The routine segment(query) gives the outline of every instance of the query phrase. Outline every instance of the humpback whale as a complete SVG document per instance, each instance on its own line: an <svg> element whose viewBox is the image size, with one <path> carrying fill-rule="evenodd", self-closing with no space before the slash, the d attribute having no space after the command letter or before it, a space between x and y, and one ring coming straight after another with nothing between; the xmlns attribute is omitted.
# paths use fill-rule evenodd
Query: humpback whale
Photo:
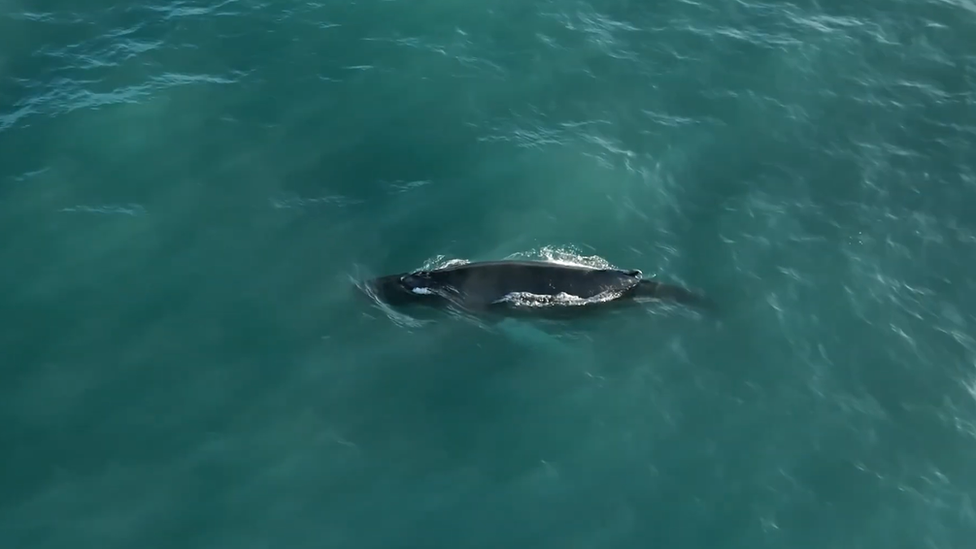
<svg viewBox="0 0 976 549"><path fill-rule="evenodd" d="M646 301L659 301L710 309L713 305L710 300L685 288L645 279L641 271L562 264L544 261L502 260L466 263L430 270L418 270L377 277L366 282L366 289L379 300L391 306L418 304L440 307L452 304L476 313L527 314L580 313L609 306Z"/></svg>

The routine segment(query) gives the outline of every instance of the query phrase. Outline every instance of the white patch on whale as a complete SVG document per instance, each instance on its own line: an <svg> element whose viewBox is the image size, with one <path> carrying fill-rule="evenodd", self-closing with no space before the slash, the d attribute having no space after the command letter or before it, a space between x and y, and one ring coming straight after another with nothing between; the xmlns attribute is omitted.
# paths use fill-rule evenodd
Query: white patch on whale
<svg viewBox="0 0 976 549"><path fill-rule="evenodd" d="M579 306L610 301L619 298L623 292L610 290L588 298L583 298L563 292L553 295L544 295L534 294L527 292L512 292L495 301L494 303L507 303L520 307L542 307L565 306Z"/></svg>
<svg viewBox="0 0 976 549"><path fill-rule="evenodd" d="M411 288L411 292L416 294L427 295L433 295L434 291L429 288L425 287L414 287L416 288Z"/></svg>

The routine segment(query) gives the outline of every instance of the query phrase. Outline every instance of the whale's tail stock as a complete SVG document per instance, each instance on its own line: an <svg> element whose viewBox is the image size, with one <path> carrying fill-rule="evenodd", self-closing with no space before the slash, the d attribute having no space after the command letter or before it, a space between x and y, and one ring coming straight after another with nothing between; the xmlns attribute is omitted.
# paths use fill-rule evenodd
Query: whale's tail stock
<svg viewBox="0 0 976 549"><path fill-rule="evenodd" d="M641 280L637 286L633 288L633 295L638 298L649 298L667 302L671 302L694 307L714 312L717 310L717 305L713 300L706 296L678 286L666 284L650 280Z"/></svg>

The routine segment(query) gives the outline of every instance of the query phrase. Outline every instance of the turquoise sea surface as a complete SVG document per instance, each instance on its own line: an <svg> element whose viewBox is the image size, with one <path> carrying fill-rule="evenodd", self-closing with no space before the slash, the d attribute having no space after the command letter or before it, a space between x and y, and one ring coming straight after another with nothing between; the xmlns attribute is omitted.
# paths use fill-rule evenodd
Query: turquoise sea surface
<svg viewBox="0 0 976 549"><path fill-rule="evenodd" d="M312 2L276 0L3 0L0 14L0 549L393 549L647 549L966 549L976 547L976 5L973 0L662 0L343 0ZM363 278L446 263L508 257L542 258L619 267L699 290L719 304L716 314L655 305L562 323L523 320L493 324L435 312L421 316L372 303L356 286Z"/></svg>

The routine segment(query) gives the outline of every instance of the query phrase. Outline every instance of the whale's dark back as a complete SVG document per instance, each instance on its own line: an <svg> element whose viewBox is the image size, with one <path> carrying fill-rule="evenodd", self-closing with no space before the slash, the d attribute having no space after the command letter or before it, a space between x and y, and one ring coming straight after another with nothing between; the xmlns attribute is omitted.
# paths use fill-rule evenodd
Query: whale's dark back
<svg viewBox="0 0 976 549"><path fill-rule="evenodd" d="M522 292L540 295L553 295L564 293L581 298L590 298L609 291L624 291L638 285L640 272L611 269L600 269L543 262L521 261L497 261L465 264L432 271L416 273L411 283L420 286L426 284L453 288L463 295L476 296L486 301L495 301L515 292Z"/></svg>
<svg viewBox="0 0 976 549"><path fill-rule="evenodd" d="M463 264L434 270L385 275L368 281L365 286L374 297L390 305L427 304L436 306L450 302L480 309L499 302L513 293L527 293L544 296L553 296L563 293L585 299L591 298L611 291L622 295L612 303L623 303L643 298L714 309L714 304L708 299L687 289L650 280L642 280L642 273L638 270L602 269L537 261L519 261L503 260ZM572 309L592 309L572 307Z"/></svg>

